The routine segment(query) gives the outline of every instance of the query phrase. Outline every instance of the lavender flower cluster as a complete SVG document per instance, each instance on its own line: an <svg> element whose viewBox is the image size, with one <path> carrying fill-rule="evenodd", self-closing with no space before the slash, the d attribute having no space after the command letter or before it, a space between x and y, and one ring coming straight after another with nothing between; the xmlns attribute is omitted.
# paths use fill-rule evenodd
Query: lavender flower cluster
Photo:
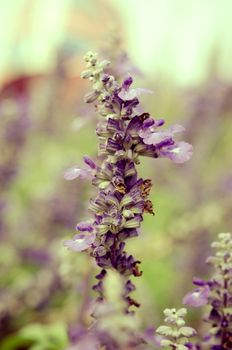
<svg viewBox="0 0 232 350"><path fill-rule="evenodd" d="M212 350L227 350L232 349L232 237L230 233L220 233L216 242L212 243L213 248L217 249L216 255L208 258L206 262L213 266L215 272L211 278L207 281L195 278L193 282L197 287L193 292L189 293L184 297L183 302L185 304L194 307L198 307L208 305L209 309L203 320L211 325L209 333L203 340L201 344L197 344L196 349L202 349L206 348Z"/></svg>
<svg viewBox="0 0 232 350"><path fill-rule="evenodd" d="M94 215L93 219L78 224L77 229L79 233L65 243L66 246L76 251L88 250L89 254L94 258L101 271L96 277L99 282L92 288L99 293L99 301L104 299L103 282L107 269L113 269L119 272L125 282L124 298L129 306L133 305L137 307L140 304L129 296L130 292L134 291L135 287L129 278L132 276L139 277L142 273L139 269L140 262L125 251L125 241L129 238L138 236L138 230L143 220L144 213L154 214L153 206L148 197L152 187L152 179L143 179L138 176L136 165L140 163L140 156L155 158L167 157L177 163L182 163L188 160L192 154L192 146L188 143L174 141L174 135L185 130L181 125L174 125L163 131L159 129L165 123L163 119L153 119L148 112L141 111L138 96L151 91L144 89L131 87L133 80L129 75L121 84L108 72L109 61L99 61L96 54L90 52L85 55L86 70L82 72L82 78L90 80L93 84L93 90L85 96L86 103L95 103L96 112L100 120L97 126L96 132L99 142L99 165L88 157L84 157L85 167L81 169L75 167L68 170L65 175L66 179L72 179L78 177L83 178L87 177L92 179L92 184L96 187L98 192L96 198L90 200L89 209Z"/></svg>

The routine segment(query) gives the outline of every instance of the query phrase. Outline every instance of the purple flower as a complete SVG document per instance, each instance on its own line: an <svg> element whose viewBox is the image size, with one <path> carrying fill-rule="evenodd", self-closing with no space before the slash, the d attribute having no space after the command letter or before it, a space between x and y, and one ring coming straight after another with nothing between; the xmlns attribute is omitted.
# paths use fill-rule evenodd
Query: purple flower
<svg viewBox="0 0 232 350"><path fill-rule="evenodd" d="M147 127L148 122L146 120L143 124L145 131L145 136L144 134L144 130L140 131L140 136L143 137L143 140L145 144L151 145L155 145L166 140L172 139L175 133L181 132L185 130L182 126L177 124L172 126L166 131L152 131L155 129L160 125L155 124L155 120L154 122L151 126Z"/></svg>
<svg viewBox="0 0 232 350"><path fill-rule="evenodd" d="M77 178L84 179L92 179L93 175L94 175L97 168L96 164L94 163L92 159L87 156L85 156L83 157L85 165L89 166L88 167L84 166L86 167L81 168L77 166L74 166L66 170L64 174L64 178L67 180L73 180Z"/></svg>
<svg viewBox="0 0 232 350"><path fill-rule="evenodd" d="M183 303L184 305L188 305L194 307L199 307L207 304L210 293L210 289L208 285L205 285L196 289L192 292L188 293L183 299Z"/></svg>
<svg viewBox="0 0 232 350"><path fill-rule="evenodd" d="M91 233L93 234L77 234L70 240L66 240L63 245L70 249L76 251L83 251L91 247L96 237L95 233Z"/></svg>
<svg viewBox="0 0 232 350"><path fill-rule="evenodd" d="M81 222L77 224L76 229L79 231L84 232L88 232L90 233L94 231L94 227L91 223L87 222Z"/></svg>
<svg viewBox="0 0 232 350"><path fill-rule="evenodd" d="M182 142L177 142L172 145L165 145L159 149L157 151L158 156L161 157L166 157L172 160L173 162L178 163L183 163L189 160L191 157L193 153L193 148L191 144L181 141Z"/></svg>
<svg viewBox="0 0 232 350"><path fill-rule="evenodd" d="M128 91L130 87L133 82L133 78L130 76L129 76L125 79L124 80L122 84L122 87L123 91Z"/></svg>
<svg viewBox="0 0 232 350"><path fill-rule="evenodd" d="M206 285L208 285L206 284L208 283L203 280L197 277L194 277L192 282L193 282L194 285L202 287Z"/></svg>
<svg viewBox="0 0 232 350"><path fill-rule="evenodd" d="M88 165L91 169L95 170L97 167L96 163L88 156L84 156L83 158L86 165Z"/></svg>
<svg viewBox="0 0 232 350"><path fill-rule="evenodd" d="M130 89L130 87L133 81L132 77L129 77L125 79L122 84L122 88L118 95L122 100L127 101L133 100L142 94L150 94L153 92L149 89L143 88L138 88Z"/></svg>
<svg viewBox="0 0 232 350"><path fill-rule="evenodd" d="M166 157L170 159L176 163L183 163L187 161L191 158L193 151L192 146L185 142L175 142L173 138L175 134L181 132L185 130L181 125L177 124L173 125L165 131L157 131L157 129L165 123L163 119L154 120L156 119L150 118L145 119L142 125L139 129L139 136L143 139L144 144L155 147L153 150L157 157ZM152 154L152 147L150 151Z"/></svg>
<svg viewBox="0 0 232 350"><path fill-rule="evenodd" d="M127 91L128 90L122 90L118 95L120 98L126 101L128 101L132 100L136 98L142 94L150 94L153 92L149 89L143 88L134 88L136 89L131 89Z"/></svg>
<svg viewBox="0 0 232 350"><path fill-rule="evenodd" d="M85 169L82 169L76 166L74 166L66 170L64 174L64 178L67 180L73 180L77 178L84 179L90 177L90 171Z"/></svg>

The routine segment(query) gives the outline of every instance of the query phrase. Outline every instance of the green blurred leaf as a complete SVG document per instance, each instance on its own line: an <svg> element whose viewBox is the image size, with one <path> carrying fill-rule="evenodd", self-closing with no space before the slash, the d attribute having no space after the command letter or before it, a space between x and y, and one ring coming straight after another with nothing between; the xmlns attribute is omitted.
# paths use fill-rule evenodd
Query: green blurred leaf
<svg viewBox="0 0 232 350"><path fill-rule="evenodd" d="M68 342L66 328L65 324L61 323L49 325L34 324L28 325L23 328L17 333L8 337L2 344L2 349L7 350L16 350L19 346L23 346L28 347L28 350L62 350L67 346Z"/></svg>

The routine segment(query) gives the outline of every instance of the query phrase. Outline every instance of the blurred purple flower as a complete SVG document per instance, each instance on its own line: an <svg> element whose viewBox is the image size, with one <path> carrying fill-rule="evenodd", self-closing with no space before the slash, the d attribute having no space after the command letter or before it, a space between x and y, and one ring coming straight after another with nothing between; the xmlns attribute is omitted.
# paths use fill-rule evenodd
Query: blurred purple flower
<svg viewBox="0 0 232 350"><path fill-rule="evenodd" d="M202 286L187 294L185 296L183 299L183 303L184 305L188 305L194 307L199 307L207 304L210 293L210 289L208 285L206 284L203 286Z"/></svg>
<svg viewBox="0 0 232 350"><path fill-rule="evenodd" d="M87 330L83 325L78 324L74 326L70 326L68 329L68 334L71 345L65 350L95 350L99 349L99 341L98 341L96 332L92 332Z"/></svg>
<svg viewBox="0 0 232 350"><path fill-rule="evenodd" d="M25 262L30 263L34 263L40 265L47 265L52 259L48 251L38 248L31 247L27 248L24 248L21 253L22 258Z"/></svg>

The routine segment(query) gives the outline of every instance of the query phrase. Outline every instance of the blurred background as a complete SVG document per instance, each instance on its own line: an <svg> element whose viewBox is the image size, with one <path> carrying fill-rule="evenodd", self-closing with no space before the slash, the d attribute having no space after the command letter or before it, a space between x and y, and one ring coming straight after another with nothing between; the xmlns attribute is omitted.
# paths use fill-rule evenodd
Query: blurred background
<svg viewBox="0 0 232 350"><path fill-rule="evenodd" d="M92 193L90 183L77 181L64 181L63 174L68 167L81 163L83 154L95 156L97 152L94 111L83 103L83 97L90 87L78 77L84 68L83 55L88 50L97 51L103 57L112 61L116 76L122 78L131 72L135 78L135 85L152 89L155 93L141 99L143 104L153 117L164 118L168 124L179 123L186 127L186 133L181 137L194 145L194 155L188 163L179 166L165 159L156 160L144 159L139 167L141 176L153 179L154 186L152 194L156 215L145 217L140 237L128 243L128 248L142 263L143 277L136 281L138 288L136 297L143 304L139 311L144 328L158 325L164 307L181 306L182 297L191 289L192 276L205 277L211 273L204 261L210 253L210 243L218 232L230 231L232 226L232 167L231 146L232 124L232 41L230 28L232 5L231 0L140 0L0 0L0 7L0 240L0 350L55 350L63 349L68 345L67 328L83 319L83 294L87 295L85 304L92 295L90 287L96 269L85 255L67 251L62 242L74 235L77 222L88 217L87 205ZM201 327L199 312L190 312L191 323L196 329Z"/></svg>

